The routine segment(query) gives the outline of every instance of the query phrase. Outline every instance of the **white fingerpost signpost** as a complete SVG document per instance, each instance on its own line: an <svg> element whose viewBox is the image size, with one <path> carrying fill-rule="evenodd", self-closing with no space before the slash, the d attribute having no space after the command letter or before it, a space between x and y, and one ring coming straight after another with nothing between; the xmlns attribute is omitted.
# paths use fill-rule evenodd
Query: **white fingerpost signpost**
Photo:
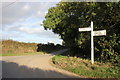
<svg viewBox="0 0 120 80"><path fill-rule="evenodd" d="M94 37L92 36L99 36L106 35L106 30L93 31L93 21L91 21L91 27L83 28L79 28L80 33L81 32L86 31L91 31L91 63L94 64Z"/></svg>

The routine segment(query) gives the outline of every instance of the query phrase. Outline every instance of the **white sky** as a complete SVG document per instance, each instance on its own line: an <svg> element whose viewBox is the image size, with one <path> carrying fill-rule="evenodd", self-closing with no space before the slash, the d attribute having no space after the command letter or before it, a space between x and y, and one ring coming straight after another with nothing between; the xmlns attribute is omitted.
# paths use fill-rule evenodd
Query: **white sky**
<svg viewBox="0 0 120 80"><path fill-rule="evenodd" d="M50 7L57 6L55 5L59 2L16 2L12 4L10 3L12 2L3 2L2 5L2 39L10 39L19 41L24 42L29 42L44 43L51 42L57 44L62 44L62 41L58 35L53 33L50 29L49 31L44 30L43 26L40 25L44 19L45 15ZM12 5L9 5L10 4Z"/></svg>

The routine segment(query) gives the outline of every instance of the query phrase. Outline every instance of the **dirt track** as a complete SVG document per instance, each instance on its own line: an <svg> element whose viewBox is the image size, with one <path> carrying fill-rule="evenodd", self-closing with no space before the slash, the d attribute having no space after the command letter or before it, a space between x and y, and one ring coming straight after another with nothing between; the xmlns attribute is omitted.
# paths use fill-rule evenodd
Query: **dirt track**
<svg viewBox="0 0 120 80"><path fill-rule="evenodd" d="M52 57L56 54L59 54L65 51L66 50L63 50L49 54L42 55L22 56L10 56L2 57L2 77L5 78L81 78L78 75L71 73L67 71L56 68L50 65L49 60Z"/></svg>

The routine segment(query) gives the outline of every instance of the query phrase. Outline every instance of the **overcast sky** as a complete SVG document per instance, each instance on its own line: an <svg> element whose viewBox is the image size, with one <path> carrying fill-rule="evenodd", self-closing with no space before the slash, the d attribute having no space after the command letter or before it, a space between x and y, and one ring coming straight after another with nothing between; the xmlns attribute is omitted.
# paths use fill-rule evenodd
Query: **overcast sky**
<svg viewBox="0 0 120 80"><path fill-rule="evenodd" d="M29 42L44 43L51 42L57 44L62 44L62 41L59 36L55 34L51 31L48 31L44 30L43 26L40 25L44 19L45 15L50 7L57 6L55 5L59 2L14 2L16 3L8 2L3 2L2 5L2 38L5 39L10 39L19 41L24 42Z"/></svg>

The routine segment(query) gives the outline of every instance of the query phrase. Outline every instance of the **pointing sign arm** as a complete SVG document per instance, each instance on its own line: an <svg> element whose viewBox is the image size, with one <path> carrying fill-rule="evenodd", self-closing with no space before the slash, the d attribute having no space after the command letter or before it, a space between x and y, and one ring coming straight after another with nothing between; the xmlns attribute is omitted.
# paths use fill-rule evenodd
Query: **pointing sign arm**
<svg viewBox="0 0 120 80"><path fill-rule="evenodd" d="M106 35L106 30L101 30L97 31L93 31L93 36L99 36Z"/></svg>
<svg viewBox="0 0 120 80"><path fill-rule="evenodd" d="M79 30L80 32L85 31L91 31L91 27L86 27L88 28L79 28Z"/></svg>

